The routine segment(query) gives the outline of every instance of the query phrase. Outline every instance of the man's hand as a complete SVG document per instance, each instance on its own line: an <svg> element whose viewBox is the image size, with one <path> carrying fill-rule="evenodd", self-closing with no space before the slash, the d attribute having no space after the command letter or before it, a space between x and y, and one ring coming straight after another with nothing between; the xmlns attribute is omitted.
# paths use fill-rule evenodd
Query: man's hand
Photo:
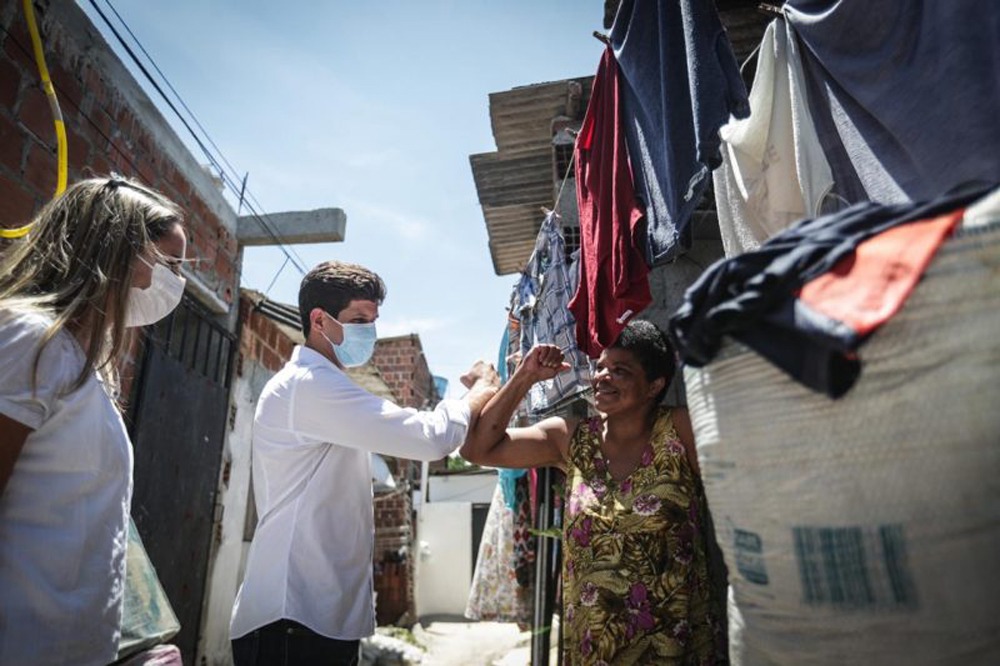
<svg viewBox="0 0 1000 666"><path fill-rule="evenodd" d="M460 377L461 383L467 388L471 389L478 383L484 387L490 387L497 388L500 384L500 378L495 368L492 364L480 359L476 361L468 371Z"/></svg>

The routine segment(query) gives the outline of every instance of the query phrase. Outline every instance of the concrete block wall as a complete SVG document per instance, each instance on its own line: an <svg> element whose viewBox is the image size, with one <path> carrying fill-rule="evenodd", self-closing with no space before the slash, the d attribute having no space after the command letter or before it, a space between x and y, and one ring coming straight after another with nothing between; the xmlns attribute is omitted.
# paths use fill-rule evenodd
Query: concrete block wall
<svg viewBox="0 0 1000 666"><path fill-rule="evenodd" d="M640 314L641 318L650 320L665 332L671 317L683 301L685 291L701 274L705 268L724 256L721 240L705 239L694 241L690 251L673 262L653 268L649 274L649 281L653 302ZM682 374L678 371L664 399L665 404L674 406L687 404Z"/></svg>
<svg viewBox="0 0 1000 666"><path fill-rule="evenodd" d="M215 182L196 161L79 7L63 0L35 0L36 17L42 37L46 60L58 97L67 132L69 182L114 171L134 177L165 194L180 205L186 214L192 272L201 286L199 295L214 312L228 312L235 299L239 278L239 251L236 239L236 217ZM57 151L52 114L41 87L21 0L0 0L0 225L10 228L26 224L37 210L53 196L56 187Z"/></svg>

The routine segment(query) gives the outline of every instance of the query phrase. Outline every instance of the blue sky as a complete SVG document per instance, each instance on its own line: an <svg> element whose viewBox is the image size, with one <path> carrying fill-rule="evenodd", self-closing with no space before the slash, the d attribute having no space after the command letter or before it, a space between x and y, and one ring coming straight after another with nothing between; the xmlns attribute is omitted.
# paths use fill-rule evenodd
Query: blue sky
<svg viewBox="0 0 1000 666"><path fill-rule="evenodd" d="M348 217L344 243L293 246L308 268L327 259L350 260L370 267L384 277L389 289L378 326L380 336L419 333L432 372L450 379L449 395L462 394L457 378L478 357L495 360L505 318L505 307L517 276L495 276L468 158L470 154L495 150L488 112L488 94L528 84L594 74L603 47L590 33L602 29L603 2L572 0L443 0L366 2L338 0L291 3L259 0L110 0L233 166L249 174L248 187L266 213L340 206ZM285 257L277 248L247 248L242 285L263 291L271 282ZM272 299L295 304L301 273L288 264L268 294ZM115 49L118 45L86 0L77 0ZM194 143L154 91L150 94L190 147ZM108 16L106 0L96 0Z"/></svg>

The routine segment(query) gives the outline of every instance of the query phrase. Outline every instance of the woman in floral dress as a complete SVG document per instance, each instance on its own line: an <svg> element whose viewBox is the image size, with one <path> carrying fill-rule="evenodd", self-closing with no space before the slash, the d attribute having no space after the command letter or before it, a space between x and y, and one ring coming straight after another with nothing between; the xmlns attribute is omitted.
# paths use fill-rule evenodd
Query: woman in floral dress
<svg viewBox="0 0 1000 666"><path fill-rule="evenodd" d="M511 415L532 384L555 376L567 367L557 346L540 345L531 350L508 382L497 392L473 424L460 453L471 462L501 467L559 467L566 471L566 517L563 533L564 558L563 581L564 663L569 664L719 664L728 662L722 621L725 581L710 580L706 536L707 513L697 469L692 430L686 409L658 406L676 369L673 351L665 335L649 321L630 321L614 345L601 353L593 381L595 406L600 415L587 419L553 417L526 428L505 428Z"/></svg>

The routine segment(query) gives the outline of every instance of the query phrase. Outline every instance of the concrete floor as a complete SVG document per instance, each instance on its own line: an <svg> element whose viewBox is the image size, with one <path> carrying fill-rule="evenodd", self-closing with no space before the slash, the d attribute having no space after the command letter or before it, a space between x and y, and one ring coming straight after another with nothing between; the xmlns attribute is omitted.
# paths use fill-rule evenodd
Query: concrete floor
<svg viewBox="0 0 1000 666"><path fill-rule="evenodd" d="M428 649L421 666L530 666L531 630L521 631L514 623L474 622L462 617L442 616L424 617L414 628L414 635ZM555 663L556 652L553 648L551 663Z"/></svg>

